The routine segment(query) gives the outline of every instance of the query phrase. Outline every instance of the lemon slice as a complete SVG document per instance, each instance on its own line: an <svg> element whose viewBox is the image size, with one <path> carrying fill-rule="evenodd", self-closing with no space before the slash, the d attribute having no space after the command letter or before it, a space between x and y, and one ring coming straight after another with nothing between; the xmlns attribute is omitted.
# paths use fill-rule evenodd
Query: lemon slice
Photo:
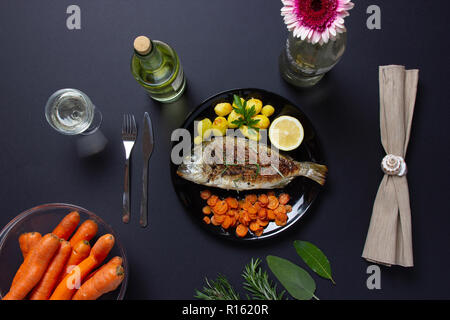
<svg viewBox="0 0 450 320"><path fill-rule="evenodd" d="M289 116L280 116L273 121L269 129L269 138L272 144L279 149L285 151L290 151L295 149L299 147L303 140L304 136L304 130L299 120L293 117Z"/></svg>

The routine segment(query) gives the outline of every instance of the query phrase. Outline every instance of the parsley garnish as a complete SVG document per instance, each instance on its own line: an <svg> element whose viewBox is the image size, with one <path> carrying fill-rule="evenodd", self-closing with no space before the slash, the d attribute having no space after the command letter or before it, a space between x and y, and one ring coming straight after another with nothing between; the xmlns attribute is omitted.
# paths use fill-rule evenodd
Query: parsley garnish
<svg viewBox="0 0 450 320"><path fill-rule="evenodd" d="M249 108L247 108L247 101L244 101L244 104L242 104L240 97L236 95L234 95L234 103L237 107L233 106L233 110L238 114L242 115L242 117L231 122L239 127L240 127L246 124L250 131L250 129L258 131L259 130L256 126L256 125L259 121L259 119L252 119L252 117L256 115L256 111L253 105Z"/></svg>

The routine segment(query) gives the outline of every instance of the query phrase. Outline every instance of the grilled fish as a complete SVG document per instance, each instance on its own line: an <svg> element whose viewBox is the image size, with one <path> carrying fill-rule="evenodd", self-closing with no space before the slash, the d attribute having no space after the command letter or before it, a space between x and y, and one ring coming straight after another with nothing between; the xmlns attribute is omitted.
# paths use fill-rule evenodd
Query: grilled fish
<svg viewBox="0 0 450 320"><path fill-rule="evenodd" d="M242 191L246 190L283 188L296 177L303 176L313 180L324 186L327 172L326 166L310 162L297 162L287 155L283 155L264 144L257 144L244 138L236 137L216 137L195 147L192 155L186 157L182 164L178 168L177 173L180 177L198 184L230 190Z"/></svg>

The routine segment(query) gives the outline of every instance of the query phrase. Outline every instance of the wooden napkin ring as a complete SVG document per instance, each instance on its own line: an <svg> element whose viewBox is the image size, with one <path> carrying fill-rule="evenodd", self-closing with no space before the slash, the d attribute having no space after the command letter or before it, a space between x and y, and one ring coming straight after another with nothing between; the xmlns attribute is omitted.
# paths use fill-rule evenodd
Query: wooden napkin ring
<svg viewBox="0 0 450 320"><path fill-rule="evenodd" d="M404 176L407 172L407 167L403 157L390 154L387 154L383 159L381 165L382 170L385 174L390 175Z"/></svg>

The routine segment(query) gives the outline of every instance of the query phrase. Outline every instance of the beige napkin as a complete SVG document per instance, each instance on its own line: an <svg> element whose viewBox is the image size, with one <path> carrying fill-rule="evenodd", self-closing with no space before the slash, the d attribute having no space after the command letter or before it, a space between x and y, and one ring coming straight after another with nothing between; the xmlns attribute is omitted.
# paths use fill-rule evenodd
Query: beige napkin
<svg viewBox="0 0 450 320"><path fill-rule="evenodd" d="M376 263L388 265L398 265L406 267L413 267L413 259L410 203L407 180L406 176L385 175L382 180L377 193L365 245L362 256L367 260ZM418 70L405 70L404 66L389 65L391 66L380 66L379 71L381 140L386 153L405 158L410 133L418 82Z"/></svg>

